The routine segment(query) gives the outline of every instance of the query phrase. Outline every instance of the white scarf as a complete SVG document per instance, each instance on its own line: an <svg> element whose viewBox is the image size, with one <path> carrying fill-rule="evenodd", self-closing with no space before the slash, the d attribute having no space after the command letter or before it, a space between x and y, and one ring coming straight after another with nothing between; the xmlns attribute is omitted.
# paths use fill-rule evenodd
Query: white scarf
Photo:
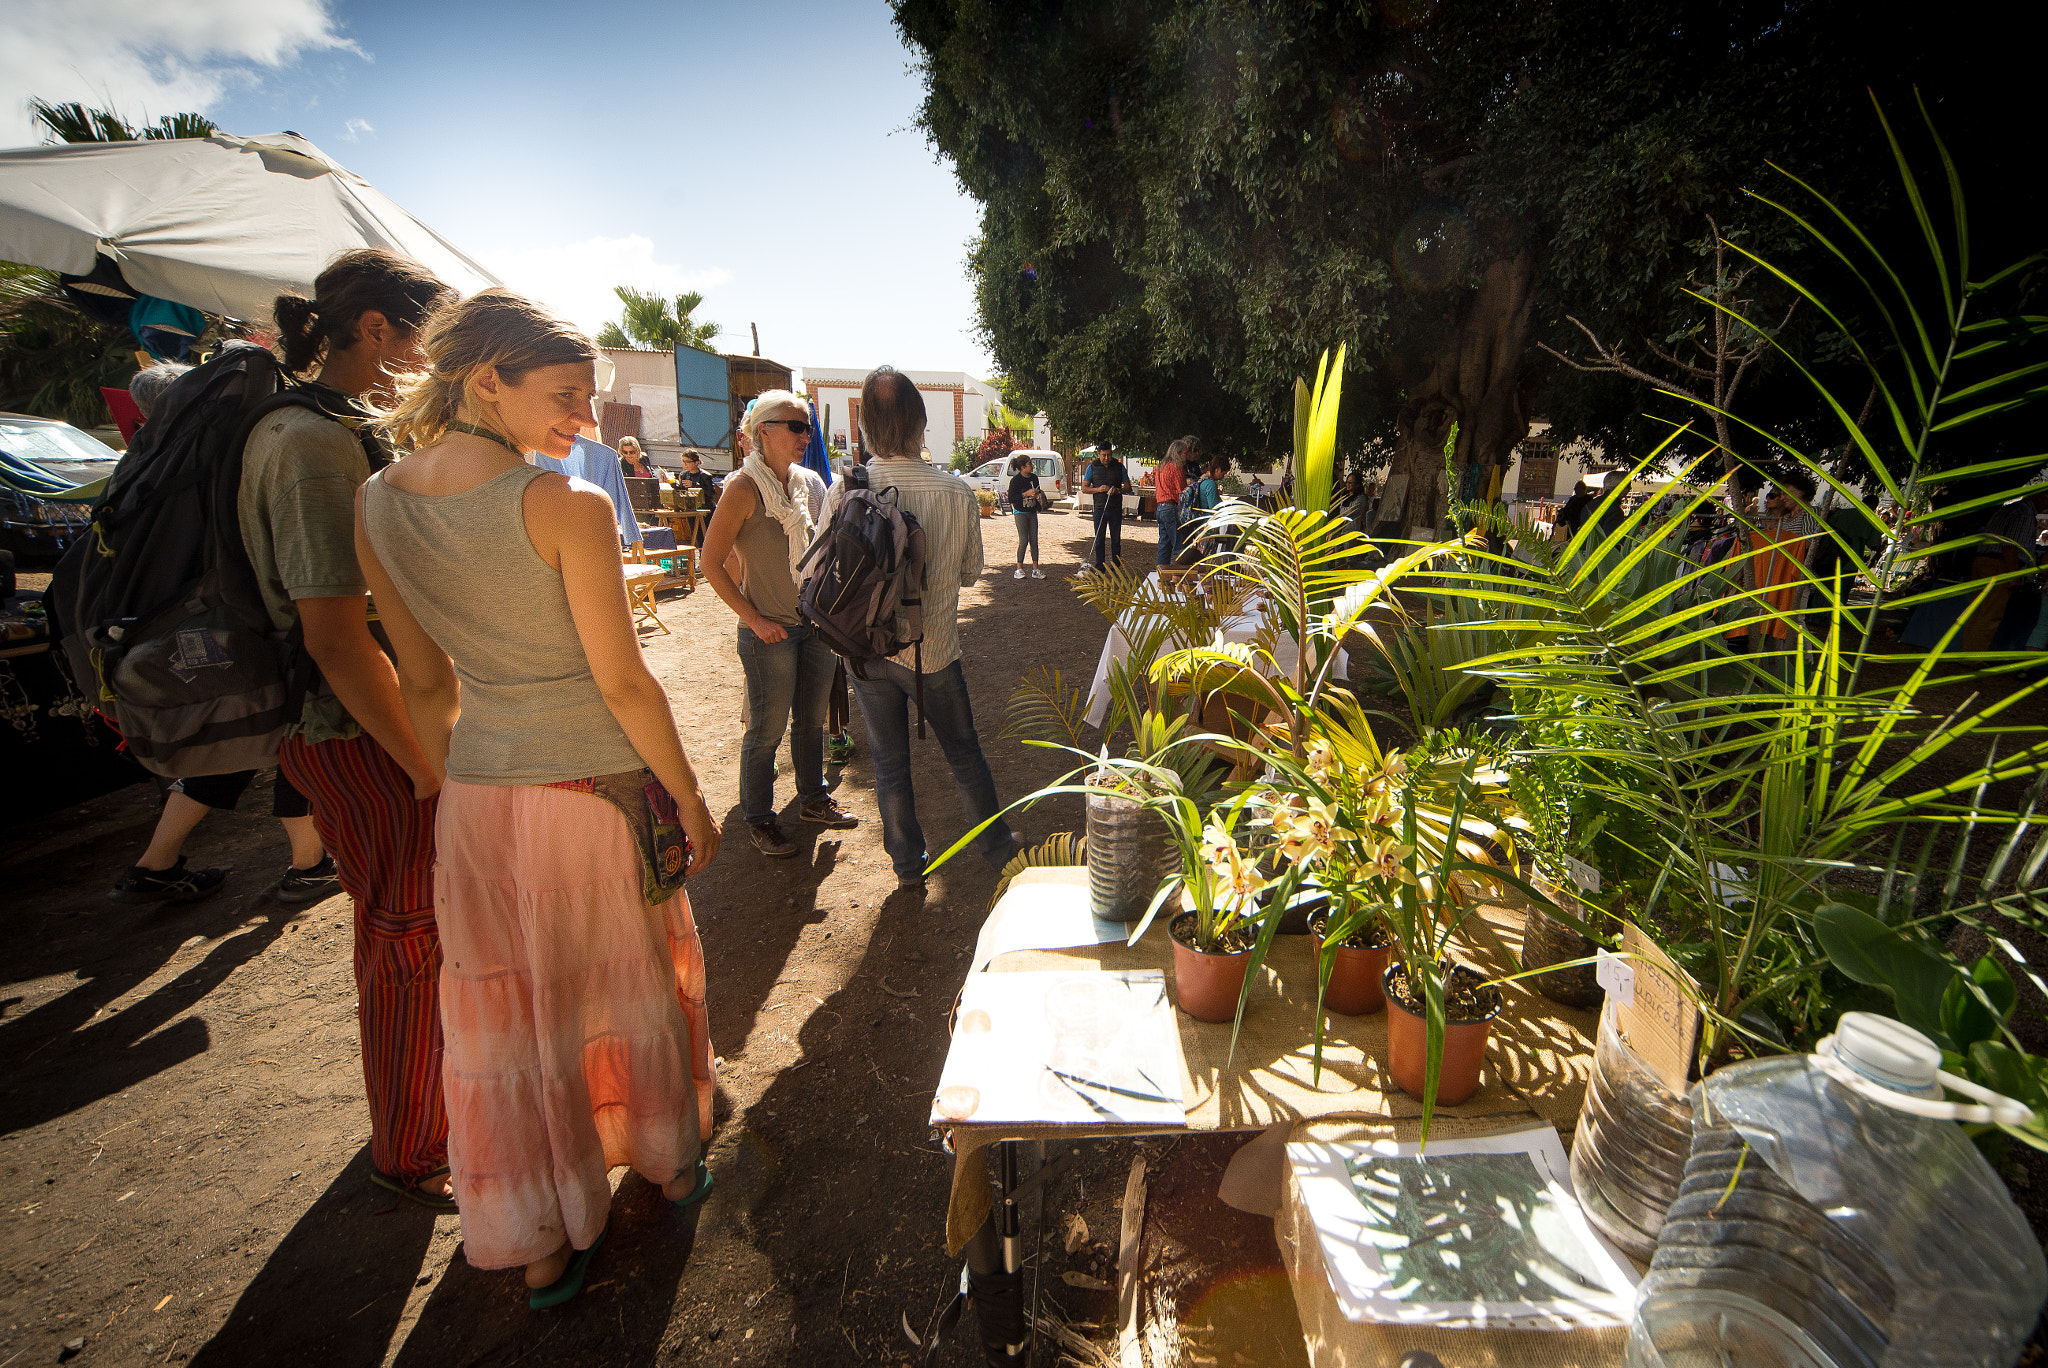
<svg viewBox="0 0 2048 1368"><path fill-rule="evenodd" d="M803 488L797 474L799 467L792 465L790 472L791 485L796 487L797 497L793 498L761 454L757 451L747 454L742 468L754 485L765 512L785 530L791 579L801 584L799 565L813 538L815 529L807 489Z"/></svg>

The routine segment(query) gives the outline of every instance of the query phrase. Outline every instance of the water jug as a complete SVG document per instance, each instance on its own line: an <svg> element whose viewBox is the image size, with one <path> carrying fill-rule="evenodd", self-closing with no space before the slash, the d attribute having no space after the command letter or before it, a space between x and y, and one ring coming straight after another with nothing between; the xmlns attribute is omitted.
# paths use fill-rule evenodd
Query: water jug
<svg viewBox="0 0 2048 1368"><path fill-rule="evenodd" d="M1846 1013L1815 1054L1746 1061L1720 1069L1692 1090L1694 1143L1680 1192L1666 1215L1651 1268L1638 1289L1626 1355L1631 1368L1899 1368L1941 1365L2005 1368L2017 1360L2048 1292L2042 1249L1998 1177L1956 1121L2026 1124L2029 1108L1940 1071L1941 1053L1927 1037L1893 1020L1865 1013ZM1944 1088L1980 1099L1981 1106L1944 1101Z"/></svg>

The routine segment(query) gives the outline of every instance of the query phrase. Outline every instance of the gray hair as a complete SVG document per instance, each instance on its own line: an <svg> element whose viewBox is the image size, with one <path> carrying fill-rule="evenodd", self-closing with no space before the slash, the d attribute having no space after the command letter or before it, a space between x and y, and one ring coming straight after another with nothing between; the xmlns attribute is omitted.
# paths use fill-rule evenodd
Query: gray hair
<svg viewBox="0 0 2048 1368"><path fill-rule="evenodd" d="M794 409L802 418L809 419L809 407L802 397L788 390L772 389L763 392L754 399L743 420L742 427L750 448L759 448L759 427L774 412L784 408Z"/></svg>
<svg viewBox="0 0 2048 1368"><path fill-rule="evenodd" d="M192 369L190 365L172 362L162 362L139 371L129 384L128 391L145 421L149 418L157 401L175 380Z"/></svg>

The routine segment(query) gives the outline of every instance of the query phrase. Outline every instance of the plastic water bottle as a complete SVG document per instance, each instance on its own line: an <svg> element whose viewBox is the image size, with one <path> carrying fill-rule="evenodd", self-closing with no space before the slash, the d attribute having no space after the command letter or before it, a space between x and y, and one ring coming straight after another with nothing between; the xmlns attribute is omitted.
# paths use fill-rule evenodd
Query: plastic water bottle
<svg viewBox="0 0 2048 1368"><path fill-rule="evenodd" d="M1669 1210L1650 1270L1638 1289L1626 1355L1631 1368L1897 1368L1943 1365L2003 1368L2017 1361L2048 1292L2042 1249L1993 1170L1955 1121L2026 1124L2029 1108L1940 1071L1940 1051L1928 1038L1896 1021L1866 1013L1845 1013L1815 1054L1748 1061L1719 1070L1694 1088L1694 1146L1679 1196ZM1943 1088L1977 1098L1982 1106L1947 1102Z"/></svg>

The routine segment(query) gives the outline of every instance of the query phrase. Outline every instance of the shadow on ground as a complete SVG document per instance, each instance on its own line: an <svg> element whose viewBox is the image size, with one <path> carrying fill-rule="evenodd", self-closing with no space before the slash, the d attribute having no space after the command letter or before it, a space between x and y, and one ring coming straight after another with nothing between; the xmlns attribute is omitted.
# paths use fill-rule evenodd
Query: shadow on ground
<svg viewBox="0 0 2048 1368"><path fill-rule="evenodd" d="M191 1368L241 1368L252 1364L297 1362L339 1365L376 1365L384 1361L435 1234L435 1216L404 1201L372 1199L369 1152L365 1146L295 1223L236 1302L223 1327L192 1356Z"/></svg>

